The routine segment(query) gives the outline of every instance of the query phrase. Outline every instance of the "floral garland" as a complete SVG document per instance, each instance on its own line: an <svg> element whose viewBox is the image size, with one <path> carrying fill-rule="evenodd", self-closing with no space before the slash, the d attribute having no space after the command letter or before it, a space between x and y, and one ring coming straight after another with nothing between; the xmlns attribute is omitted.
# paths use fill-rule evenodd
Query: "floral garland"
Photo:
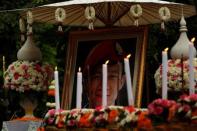
<svg viewBox="0 0 197 131"><path fill-rule="evenodd" d="M183 61L183 70L182 68L182 64L180 59L176 59L176 60L171 59L169 60L168 61L168 90L179 91L184 90L188 90L189 86L189 64L188 60ZM157 89L157 93L158 92L161 90L162 84L162 67L160 64L160 66L157 70L154 76ZM197 88L197 58L194 58L193 67L194 65L194 72L195 84L195 88ZM183 78L182 75L182 69L183 71ZM183 87L182 85L183 83Z"/></svg>
<svg viewBox="0 0 197 131"><path fill-rule="evenodd" d="M46 104L46 106L50 109L55 108L56 104L54 99L55 97L55 80L52 80L50 86L48 88L48 92L47 93L49 98Z"/></svg>
<svg viewBox="0 0 197 131"><path fill-rule="evenodd" d="M37 61L33 62L27 61L22 61L18 60L9 65L9 66L4 75L4 79L5 79L4 83L4 87L9 89L19 91L17 92L22 92L30 90L38 91L42 91L46 90L53 76L53 70L51 66L47 64L41 64L41 63Z"/></svg>
<svg viewBox="0 0 197 131"><path fill-rule="evenodd" d="M132 107L111 106L105 108L99 107L95 109L75 109L68 111L70 110L59 110L57 111L54 109L49 110L45 117L44 122L48 125L55 125L59 128L67 127L68 128L90 128L94 127L99 128L110 128L110 126L122 127L122 128L126 127L127 128L135 127L149 129L153 126L151 126L151 121L147 118L147 113L143 111L137 110L133 107ZM64 123L64 125L61 124Z"/></svg>
<svg viewBox="0 0 197 131"><path fill-rule="evenodd" d="M195 124L197 123L197 94L193 94L189 96L185 95L181 96L177 102L172 100L162 99L157 99L148 105L148 110L141 109L130 106L126 107L120 106L109 106L104 108L102 107L98 107L95 109L83 109L61 110L57 110L53 109L49 110L44 119L45 126L48 125L56 126L58 128L94 128L118 129L120 128L124 129L135 128L147 130L152 130L152 125L163 124L163 122L174 122L174 120L177 122L184 121L184 123L189 123L191 122Z"/></svg>

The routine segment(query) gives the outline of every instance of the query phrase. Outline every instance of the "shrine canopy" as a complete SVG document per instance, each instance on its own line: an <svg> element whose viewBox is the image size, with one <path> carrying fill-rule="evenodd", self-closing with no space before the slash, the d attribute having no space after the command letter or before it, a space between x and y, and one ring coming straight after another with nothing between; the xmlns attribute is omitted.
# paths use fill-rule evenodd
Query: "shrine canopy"
<svg viewBox="0 0 197 131"><path fill-rule="evenodd" d="M185 17L189 17L197 14L194 6L171 2L156 0L70 0L72 1L61 2L50 4L45 5L37 7L31 9L33 16L35 22L39 22L50 23L54 24L58 23L55 17L55 12L57 8L62 8L65 12L65 18L62 22L63 25L78 26L88 26L92 22L95 27L116 26L122 26L143 25L152 24L164 22L169 21L180 20L182 13ZM22 14L23 17L26 17L26 10Z"/></svg>

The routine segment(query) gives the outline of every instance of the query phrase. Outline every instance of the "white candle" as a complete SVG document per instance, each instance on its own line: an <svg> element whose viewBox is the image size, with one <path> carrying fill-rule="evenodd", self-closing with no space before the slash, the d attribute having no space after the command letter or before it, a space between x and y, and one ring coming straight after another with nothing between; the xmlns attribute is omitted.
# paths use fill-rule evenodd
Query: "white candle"
<svg viewBox="0 0 197 131"><path fill-rule="evenodd" d="M168 93L167 80L168 64L168 58L167 54L168 48L167 48L163 51L162 52L162 99L167 99L168 97L168 95L166 94L168 94L167 91Z"/></svg>
<svg viewBox="0 0 197 131"><path fill-rule="evenodd" d="M130 55L129 55L125 58L124 59L124 66L126 77L127 90L128 102L129 106L134 105L133 88L132 90L131 77L130 72L129 59Z"/></svg>
<svg viewBox="0 0 197 131"><path fill-rule="evenodd" d="M192 43L189 43L189 93L190 95L195 93L195 88L194 85L195 87L194 78L194 74L193 59L194 59L193 48L194 48L193 43L195 41L195 39L194 37L191 41Z"/></svg>
<svg viewBox="0 0 197 131"><path fill-rule="evenodd" d="M106 61L105 64L102 65L102 105L103 107L107 106L107 75L108 77L107 72L107 63L110 61Z"/></svg>
<svg viewBox="0 0 197 131"><path fill-rule="evenodd" d="M60 104L59 91L59 79L58 74L57 67L55 67L54 75L55 81L55 100L56 106L56 110L60 109Z"/></svg>
<svg viewBox="0 0 197 131"><path fill-rule="evenodd" d="M77 74L77 93L76 104L76 108L80 109L81 108L82 96L82 74L80 66L79 68L79 72Z"/></svg>

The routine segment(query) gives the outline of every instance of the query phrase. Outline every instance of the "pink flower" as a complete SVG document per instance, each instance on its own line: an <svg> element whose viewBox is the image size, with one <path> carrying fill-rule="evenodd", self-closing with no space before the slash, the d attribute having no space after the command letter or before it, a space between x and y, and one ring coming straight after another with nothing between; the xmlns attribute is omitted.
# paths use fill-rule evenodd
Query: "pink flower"
<svg viewBox="0 0 197 131"><path fill-rule="evenodd" d="M52 124L55 118L50 118L46 121L48 121L48 124Z"/></svg>
<svg viewBox="0 0 197 131"><path fill-rule="evenodd" d="M169 100L162 100L161 103L162 106L166 108L170 107L171 104Z"/></svg>
<svg viewBox="0 0 197 131"><path fill-rule="evenodd" d="M182 100L184 100L189 96L185 95L181 95L180 98Z"/></svg>
<svg viewBox="0 0 197 131"><path fill-rule="evenodd" d="M162 99L157 99L154 101L152 102L156 104L156 105L160 105L162 103Z"/></svg>
<svg viewBox="0 0 197 131"><path fill-rule="evenodd" d="M76 122L73 120L69 120L68 125L70 126L74 126Z"/></svg>
<svg viewBox="0 0 197 131"><path fill-rule="evenodd" d="M24 70L28 70L28 66L24 64L20 66L22 67L21 68Z"/></svg>
<svg viewBox="0 0 197 131"><path fill-rule="evenodd" d="M12 70L14 70L15 69L13 65L9 68Z"/></svg>
<svg viewBox="0 0 197 131"><path fill-rule="evenodd" d="M197 94L193 94L189 96L190 100L193 101L197 101Z"/></svg>
<svg viewBox="0 0 197 131"><path fill-rule="evenodd" d="M152 103L148 105L148 109L150 114L159 115L163 112L163 108L160 106L155 105Z"/></svg>
<svg viewBox="0 0 197 131"><path fill-rule="evenodd" d="M152 103L148 105L148 110L150 114L153 114L154 112L154 105Z"/></svg>
<svg viewBox="0 0 197 131"><path fill-rule="evenodd" d="M183 110L184 112L188 112L190 110L190 106L188 105L183 105Z"/></svg>
<svg viewBox="0 0 197 131"><path fill-rule="evenodd" d="M55 109L52 109L48 111L48 112L50 116L54 116L55 112Z"/></svg>

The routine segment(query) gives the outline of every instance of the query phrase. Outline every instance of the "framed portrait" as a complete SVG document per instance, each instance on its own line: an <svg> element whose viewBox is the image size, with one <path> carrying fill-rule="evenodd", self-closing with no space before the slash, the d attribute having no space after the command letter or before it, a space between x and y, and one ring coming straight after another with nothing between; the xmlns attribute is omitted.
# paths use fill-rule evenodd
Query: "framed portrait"
<svg viewBox="0 0 197 131"><path fill-rule="evenodd" d="M130 65L131 80L133 91L134 98L136 107L140 107L141 103L143 87L143 83L145 66L145 61L147 42L147 34L148 30L147 26L139 26L141 27L118 28L102 29L70 32L69 37L69 41L66 56L64 82L62 96L61 107L64 109L70 109L76 107L76 80L77 74L79 67L83 67L86 60L90 52L99 44L106 40L110 41L116 41L121 47L125 54L131 54L131 58L129 59ZM124 85L122 89L119 91L118 96L116 102L117 105L127 105L127 94L126 85ZM86 103L88 99L86 95L86 91L83 91L82 104L83 107L86 108Z"/></svg>

